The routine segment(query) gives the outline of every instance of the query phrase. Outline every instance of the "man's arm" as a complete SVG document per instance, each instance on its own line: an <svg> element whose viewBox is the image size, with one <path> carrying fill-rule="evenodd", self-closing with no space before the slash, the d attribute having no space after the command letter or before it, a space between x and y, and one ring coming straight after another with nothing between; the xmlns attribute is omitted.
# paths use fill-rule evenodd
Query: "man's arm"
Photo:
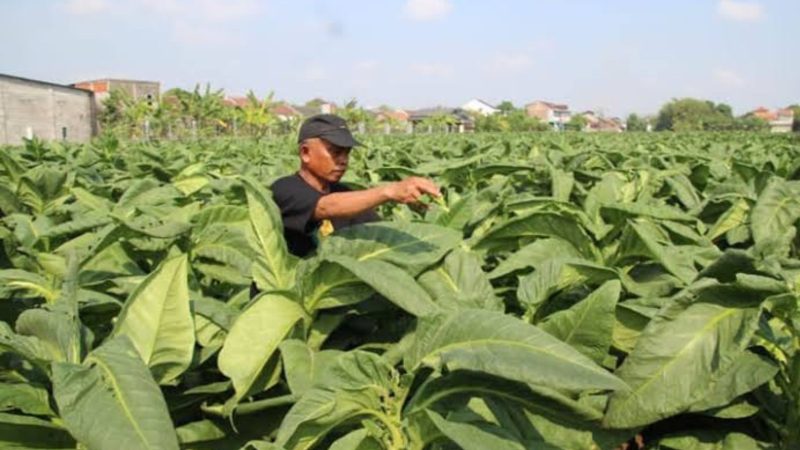
<svg viewBox="0 0 800 450"><path fill-rule="evenodd" d="M347 218L355 216L382 204L391 201L402 203L416 203L422 195L426 194L438 197L442 195L437 186L430 180L418 177L412 177L404 180L368 189L357 191L331 193L320 198L314 211L314 220L341 218Z"/></svg>

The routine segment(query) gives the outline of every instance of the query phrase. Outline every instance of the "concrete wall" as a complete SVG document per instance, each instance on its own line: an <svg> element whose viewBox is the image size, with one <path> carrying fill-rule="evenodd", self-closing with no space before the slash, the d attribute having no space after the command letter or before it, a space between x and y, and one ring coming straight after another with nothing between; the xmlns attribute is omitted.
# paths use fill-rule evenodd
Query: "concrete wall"
<svg viewBox="0 0 800 450"><path fill-rule="evenodd" d="M23 143L23 138L34 136L47 140L62 140L65 134L68 142L88 142L95 132L95 111L92 93L52 84L0 76L0 144L17 145Z"/></svg>

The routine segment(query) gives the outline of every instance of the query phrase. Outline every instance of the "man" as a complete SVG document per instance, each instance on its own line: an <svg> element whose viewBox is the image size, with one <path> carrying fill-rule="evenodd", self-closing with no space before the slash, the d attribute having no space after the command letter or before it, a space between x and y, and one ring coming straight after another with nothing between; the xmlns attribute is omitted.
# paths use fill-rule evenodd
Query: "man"
<svg viewBox="0 0 800 450"><path fill-rule="evenodd" d="M360 144L353 137L342 118L331 114L319 114L306 119L300 128L298 137L300 164L299 172L279 179L271 187L274 199L281 212L287 244L290 252L303 258L315 250L317 233L327 235L338 229L362 223L380 220L373 208L387 202L416 203L424 193L437 197L442 194L432 181L424 178L414 177L368 189L354 191L339 182L347 170L350 150Z"/></svg>

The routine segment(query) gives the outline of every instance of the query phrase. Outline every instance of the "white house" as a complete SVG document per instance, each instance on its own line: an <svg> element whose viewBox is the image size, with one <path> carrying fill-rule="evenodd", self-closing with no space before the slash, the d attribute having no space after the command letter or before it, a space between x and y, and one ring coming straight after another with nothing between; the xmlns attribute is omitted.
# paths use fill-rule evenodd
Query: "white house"
<svg viewBox="0 0 800 450"><path fill-rule="evenodd" d="M462 105L461 109L471 112L477 113L486 116L498 113L499 109L484 101L476 98L469 101Z"/></svg>

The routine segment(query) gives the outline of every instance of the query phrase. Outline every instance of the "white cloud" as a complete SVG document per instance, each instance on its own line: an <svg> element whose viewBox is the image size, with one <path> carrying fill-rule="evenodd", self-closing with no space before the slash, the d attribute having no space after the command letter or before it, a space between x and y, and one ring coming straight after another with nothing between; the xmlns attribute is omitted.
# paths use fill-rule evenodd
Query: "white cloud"
<svg viewBox="0 0 800 450"><path fill-rule="evenodd" d="M713 73L713 77L716 82L725 87L736 88L743 87L746 83L745 79L734 71L727 69L716 69Z"/></svg>
<svg viewBox="0 0 800 450"><path fill-rule="evenodd" d="M103 12L109 10L111 5L109 4L108 0L69 0L62 4L63 6L69 13L78 15L93 14Z"/></svg>
<svg viewBox="0 0 800 450"><path fill-rule="evenodd" d="M753 1L723 0L719 0L717 7L717 12L723 17L734 21L753 22L761 20L765 15L763 7L760 3Z"/></svg>
<svg viewBox="0 0 800 450"><path fill-rule="evenodd" d="M429 77L447 78L453 74L453 68L449 65L438 63L417 63L411 65L411 71L416 74Z"/></svg>
<svg viewBox="0 0 800 450"><path fill-rule="evenodd" d="M407 0L405 7L406 16L414 20L425 21L439 19L447 15L452 11L453 7L450 0Z"/></svg>

